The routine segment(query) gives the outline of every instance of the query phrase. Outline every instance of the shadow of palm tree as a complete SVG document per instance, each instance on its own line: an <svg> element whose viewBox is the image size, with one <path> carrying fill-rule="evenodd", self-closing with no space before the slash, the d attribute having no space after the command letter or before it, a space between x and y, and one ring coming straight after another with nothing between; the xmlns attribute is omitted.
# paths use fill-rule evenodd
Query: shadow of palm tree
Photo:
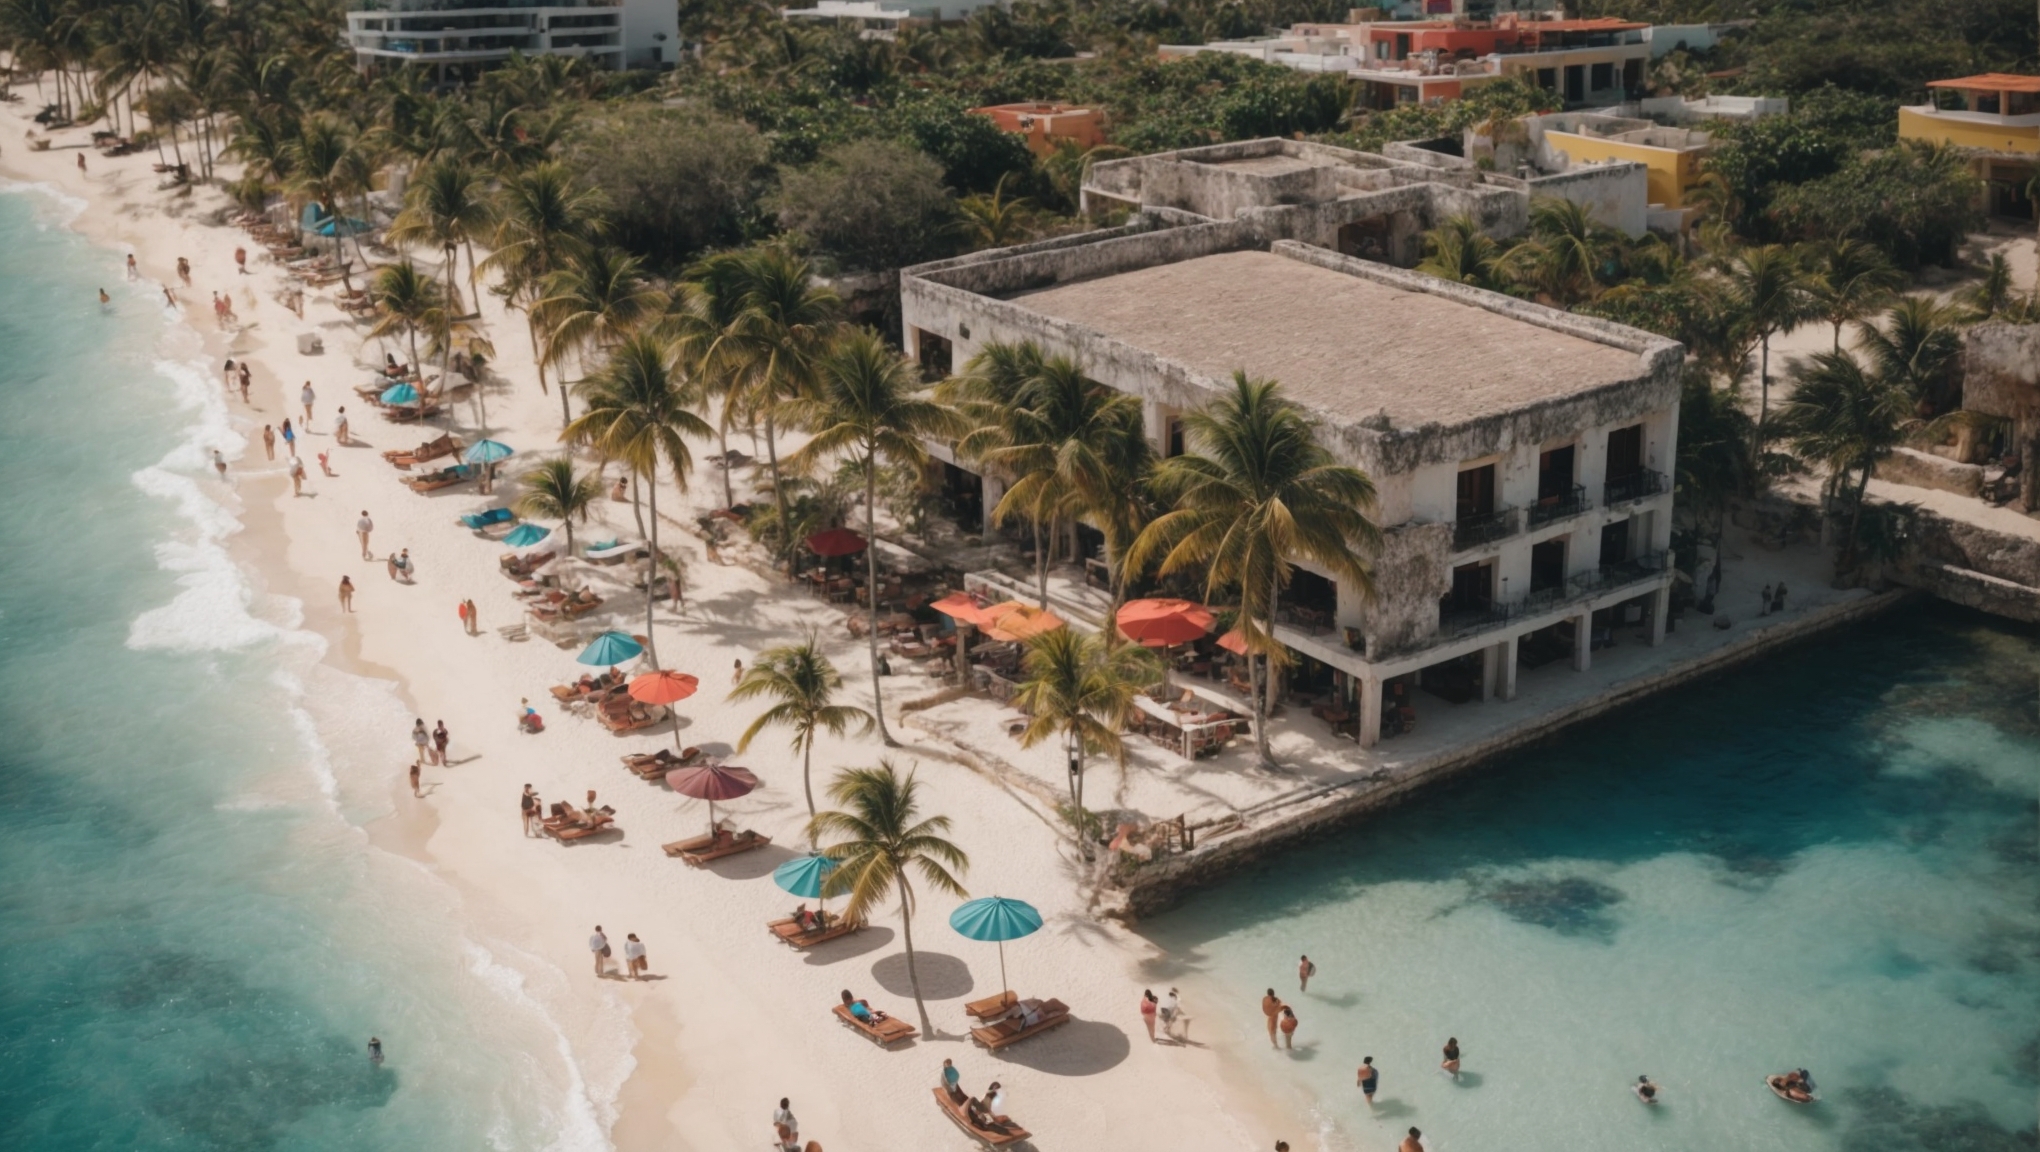
<svg viewBox="0 0 2040 1152"><path fill-rule="evenodd" d="M967 965L960 959L951 955L916 950L915 966L924 1000L942 1000L960 998L970 993L975 985ZM911 996L913 991L909 976L905 952L888 955L874 963L871 970L872 977L886 990L897 995Z"/></svg>
<svg viewBox="0 0 2040 1152"><path fill-rule="evenodd" d="M895 935L893 929L882 927L868 927L851 935L820 945L805 952L802 961L811 967L825 967L865 955L889 945Z"/></svg>

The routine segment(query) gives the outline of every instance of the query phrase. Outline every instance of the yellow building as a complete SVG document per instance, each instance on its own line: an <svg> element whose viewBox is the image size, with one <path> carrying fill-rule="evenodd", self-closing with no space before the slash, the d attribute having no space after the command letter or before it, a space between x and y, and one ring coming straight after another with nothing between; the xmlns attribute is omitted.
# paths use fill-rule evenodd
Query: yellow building
<svg viewBox="0 0 2040 1152"><path fill-rule="evenodd" d="M1932 103L1900 109L1898 131L1899 138L1956 146L1971 153L1973 171L1985 184L1985 208L1993 214L2031 219L2036 211L2024 188L2040 167L2040 77L1991 73L1929 83Z"/></svg>
<svg viewBox="0 0 2040 1152"><path fill-rule="evenodd" d="M1707 133L1675 128L1644 128L1606 136L1547 130L1544 135L1551 149L1564 152L1575 166L1625 160L1643 164L1648 170L1648 198L1651 205L1675 210L1686 206L1686 192L1700 181L1702 158L1710 141Z"/></svg>

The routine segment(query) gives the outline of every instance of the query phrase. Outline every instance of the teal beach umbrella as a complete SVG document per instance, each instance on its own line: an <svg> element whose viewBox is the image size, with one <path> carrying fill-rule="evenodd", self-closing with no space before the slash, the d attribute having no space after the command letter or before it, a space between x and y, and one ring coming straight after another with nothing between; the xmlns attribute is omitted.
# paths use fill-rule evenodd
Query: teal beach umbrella
<svg viewBox="0 0 2040 1152"><path fill-rule="evenodd" d="M535 544L549 536L551 529L527 522L519 525L503 537L504 544L519 548Z"/></svg>
<svg viewBox="0 0 2040 1152"><path fill-rule="evenodd" d="M398 383L383 392L379 398L382 403L392 405L414 404L419 402L419 393L410 383Z"/></svg>
<svg viewBox="0 0 2040 1152"><path fill-rule="evenodd" d="M643 653L643 647L630 636L622 632L611 630L601 634L576 658L579 663L592 666L612 666L621 664L637 657Z"/></svg>
<svg viewBox="0 0 2040 1152"><path fill-rule="evenodd" d="M1003 951L1003 942L1031 935L1042 927L1043 921L1037 910L1023 901L994 896L971 900L957 908L949 919L953 929L968 939L998 942L1001 967L1002 991L1008 991Z"/></svg>
<svg viewBox="0 0 2040 1152"><path fill-rule="evenodd" d="M838 867L838 862L823 856L809 855L788 860L774 869L772 875L776 884L789 893L802 898L821 899L826 878Z"/></svg>
<svg viewBox="0 0 2040 1152"><path fill-rule="evenodd" d="M477 464L491 464L505 459L514 454L514 450L509 446L490 439L483 439L471 446L463 455L465 462Z"/></svg>

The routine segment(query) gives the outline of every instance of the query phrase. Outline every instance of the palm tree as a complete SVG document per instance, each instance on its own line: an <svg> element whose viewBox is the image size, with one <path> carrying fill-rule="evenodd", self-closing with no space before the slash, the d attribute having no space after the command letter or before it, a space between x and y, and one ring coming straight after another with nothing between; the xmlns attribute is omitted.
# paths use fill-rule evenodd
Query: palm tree
<svg viewBox="0 0 2040 1152"><path fill-rule="evenodd" d="M574 551L574 523L577 519L585 523L602 495L602 483L599 474L578 471L571 455L564 454L544 460L522 474L524 489L513 504L515 509L521 516L561 520L565 529L568 553Z"/></svg>
<svg viewBox="0 0 2040 1152"><path fill-rule="evenodd" d="M738 327L746 368L739 406L749 418L763 419L768 464L781 524L788 522L777 447L777 430L781 405L803 395L812 384L816 364L836 332L841 305L834 291L814 285L809 264L780 247L767 245L744 253L738 266L743 313ZM790 554L791 538L780 541Z"/></svg>
<svg viewBox="0 0 2040 1152"><path fill-rule="evenodd" d="M1729 500L1748 488L1753 471L1750 455L1750 418L1732 389L1715 387L1708 373L1696 367L1687 370L1683 383L1674 485L1675 512L1689 517L1696 535L1712 545L1717 559L1700 599L1711 601L1719 590L1721 575L1721 540L1725 532Z"/></svg>
<svg viewBox="0 0 2040 1152"><path fill-rule="evenodd" d="M286 187L296 203L315 202L334 222L336 250L347 233L344 218L344 198L351 193L360 174L360 159L356 151L354 138L344 123L331 115L316 115L301 122L299 136L289 144L291 177ZM341 259L341 271L345 287L351 292L351 262Z"/></svg>
<svg viewBox="0 0 2040 1152"><path fill-rule="evenodd" d="M669 311L662 323L681 345L683 366L700 395L719 401L717 425L718 450L728 462L728 434L738 417L738 403L745 380L748 348L739 329L744 320L744 255L727 251L703 259L690 270L690 280L669 300ZM734 505L732 468L722 467L724 508Z"/></svg>
<svg viewBox="0 0 2040 1152"><path fill-rule="evenodd" d="M1025 240L1030 232L1034 202L1026 197L1008 197L1006 189L1013 172L1001 174L991 195L979 193L964 197L957 204L959 214L958 229L975 248L1002 248Z"/></svg>
<svg viewBox="0 0 2040 1152"><path fill-rule="evenodd" d="M1619 235L1593 220L1587 208L1575 202L1554 197L1540 197L1532 200L1529 212L1530 236L1503 257L1502 267L1561 308L1568 308L1592 297L1598 289L1597 278L1619 244Z"/></svg>
<svg viewBox="0 0 2040 1152"><path fill-rule="evenodd" d="M1995 317L2012 303L2013 278L2009 262L2003 252L1991 254L1986 264L1983 277L1972 293L1971 301L1977 318L1986 320Z"/></svg>
<svg viewBox="0 0 2040 1152"><path fill-rule="evenodd" d="M1501 290L1501 249L1469 215L1461 214L1449 218L1441 225L1425 234L1426 257L1416 265L1416 271L1451 281L1491 290Z"/></svg>
<svg viewBox="0 0 2040 1152"><path fill-rule="evenodd" d="M1031 719L1019 737L1022 747L1031 748L1057 735L1062 738L1069 769L1072 821L1087 860L1091 854L1083 803L1083 771L1088 755L1110 755L1124 768L1127 750L1121 734L1139 691L1159 678L1159 669L1145 649L1133 646L1110 646L1104 638L1063 627L1031 637L1026 643L1022 679L1014 701Z"/></svg>
<svg viewBox="0 0 2040 1152"><path fill-rule="evenodd" d="M811 783L811 753L817 738L823 732L841 738L855 726L861 733L872 728L873 715L858 707L831 703L834 694L843 684L841 675L821 651L818 633L809 626L801 642L762 651L729 695L731 702L765 698L777 701L753 721L740 738L736 749L742 753L766 727L782 726L793 730L792 747L802 755L803 783L812 828L816 810Z"/></svg>
<svg viewBox="0 0 2040 1152"><path fill-rule="evenodd" d="M1286 649L1272 635L1279 594L1294 573L1293 557L1308 558L1366 598L1375 595L1369 555L1380 547L1380 532L1369 516L1376 503L1375 485L1363 471L1337 463L1317 440L1315 424L1269 380L1257 381L1235 372L1232 392L1184 417L1195 452L1161 461L1154 472L1157 491L1172 508L1147 527L1135 542L1128 563L1137 571L1156 563L1160 575L1202 570L1206 601L1216 602L1227 588L1238 589L1241 630L1249 648L1255 698L1257 747L1262 760L1271 762L1266 725L1268 695L1260 680L1261 666L1287 663Z"/></svg>
<svg viewBox="0 0 2040 1152"><path fill-rule="evenodd" d="M1768 413L1768 360L1769 340L1775 335L1793 330L1808 318L1810 310L1806 289L1807 278L1795 253L1775 243L1744 250L1736 254L1727 266L1728 306L1737 320L1736 328L1743 336L1741 361L1746 363L1749 350L1760 350L1760 407L1753 433L1753 455L1760 454Z"/></svg>
<svg viewBox="0 0 2040 1152"><path fill-rule="evenodd" d="M917 784L911 772L902 778L888 761L882 760L877 768L847 770L837 775L828 792L843 809L820 812L810 821L809 834L816 842L825 833L841 837L820 852L839 864L823 884L823 895L849 895L844 918L856 922L879 902L897 893L910 981L924 1036L933 1032L921 993L910 928L917 902L909 873L916 873L930 889L960 898L969 896L958 877L970 866L966 852L944 837L952 825L946 815L919 819Z"/></svg>
<svg viewBox="0 0 2040 1152"><path fill-rule="evenodd" d="M1809 461L1827 467L1829 496L1839 496L1849 485L1852 472L1856 477L1849 523L1837 561L1837 573L1854 568L1858 549L1857 535L1867 488L1879 461L1900 444L1911 421L1912 400L1903 387L1865 370L1856 359L1844 353L1819 353L1798 370L1795 392L1780 414L1793 450Z"/></svg>
<svg viewBox="0 0 2040 1152"><path fill-rule="evenodd" d="M1809 311L1831 323L1833 330L1832 350L1839 351L1843 326L1875 310L1905 283L1905 274L1886 259L1881 250L1855 239L1815 243L1806 270L1806 294Z"/></svg>
<svg viewBox="0 0 2040 1152"><path fill-rule="evenodd" d="M868 634L877 729L886 744L893 743L884 721L877 633L878 592L875 522L877 476L883 462L922 468L929 461L923 438L952 436L962 431L962 421L955 411L922 395L917 370L873 331L867 329L843 336L816 361L811 394L789 402L785 408L792 422L809 429L813 438L788 460L795 471L813 472L824 457L840 456L858 468L864 482L867 583Z"/></svg>
<svg viewBox="0 0 2040 1152"><path fill-rule="evenodd" d="M612 353L601 371L576 385L587 408L562 433L562 440L589 445L605 458L618 461L644 480L650 506L648 541L652 555L658 555L657 479L661 462L671 467L678 489L684 494L693 463L684 438L710 436L711 430L690 408L691 397L675 368L671 345L651 333L631 333ZM655 566L646 566L647 644L655 667L657 662L653 622Z"/></svg>
<svg viewBox="0 0 2040 1152"><path fill-rule="evenodd" d="M444 312L441 287L406 259L378 270L369 290L371 298L378 307L378 319L368 334L373 338L381 338L401 331L407 337L410 351L409 363L415 376L419 366L417 335L420 330L436 327Z"/></svg>
<svg viewBox="0 0 2040 1152"><path fill-rule="evenodd" d="M542 333L543 361L559 367L570 356L578 356L584 364L594 352L614 346L633 330L660 313L666 296L645 279L640 260L611 248L596 246L568 256L565 266L545 276L541 297L532 305L531 314ZM572 419L564 384L562 390L563 425Z"/></svg>
<svg viewBox="0 0 2040 1152"><path fill-rule="evenodd" d="M1963 344L1953 310L1929 297L1908 295L1892 304L1880 325L1859 324L1858 348L1868 357L1872 368L1882 381L1902 389L1915 406L1927 414L1937 414L1959 406L1959 392L1956 387Z"/></svg>
<svg viewBox="0 0 2040 1152"><path fill-rule="evenodd" d="M600 197L592 190L577 188L564 162L548 161L505 177L498 193L493 237L494 251L482 261L482 267L503 274L503 292L512 304L524 307L541 390L546 391L546 361L540 346L541 325L535 303L540 299L547 277L587 253L596 226Z"/></svg>
<svg viewBox="0 0 2040 1152"><path fill-rule="evenodd" d="M493 214L482 177L458 159L443 159L427 164L407 189L405 206L393 220L386 235L392 244L409 247L438 247L444 258L445 296L450 314L461 312L461 302L453 284L461 247L468 246L472 265L472 240L487 231ZM451 339L442 346L442 388L450 383ZM471 267L469 279L472 291L475 276Z"/></svg>

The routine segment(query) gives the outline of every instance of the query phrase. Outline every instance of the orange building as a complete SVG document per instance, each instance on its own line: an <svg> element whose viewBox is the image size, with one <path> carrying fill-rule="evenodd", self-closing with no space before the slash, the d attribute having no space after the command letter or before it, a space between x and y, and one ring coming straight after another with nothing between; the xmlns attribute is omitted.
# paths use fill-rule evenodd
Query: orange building
<svg viewBox="0 0 2040 1152"><path fill-rule="evenodd" d="M1099 111L1089 108L1041 102L1028 102L975 108L971 112L989 117L1004 130L1023 135L1030 150L1037 155L1048 155L1055 151L1058 141L1069 140L1081 149L1088 149L1104 142L1103 117Z"/></svg>

